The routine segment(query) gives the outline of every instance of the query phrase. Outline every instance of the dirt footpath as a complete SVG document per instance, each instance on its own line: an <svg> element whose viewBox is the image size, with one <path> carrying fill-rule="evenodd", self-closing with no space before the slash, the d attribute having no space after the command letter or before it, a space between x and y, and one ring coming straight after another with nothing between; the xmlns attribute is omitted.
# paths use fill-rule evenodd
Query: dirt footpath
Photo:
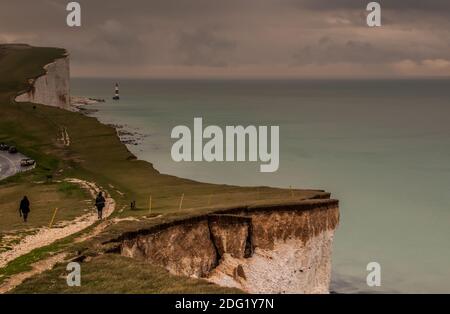
<svg viewBox="0 0 450 314"><path fill-rule="evenodd" d="M4 267L11 261L19 257L28 253L37 248L49 245L57 240L61 239L76 233L90 226L98 221L97 213L93 208L90 213L80 216L73 220L61 223L55 228L49 228L47 227L39 228L37 232L22 239L19 244L15 245L12 249L2 253L0 253L0 268ZM100 189L93 183L76 179L71 179L67 181L76 183L89 190L93 198L95 197ZM110 196L106 195L106 205L104 209L104 218L110 216L115 209L115 201Z"/></svg>

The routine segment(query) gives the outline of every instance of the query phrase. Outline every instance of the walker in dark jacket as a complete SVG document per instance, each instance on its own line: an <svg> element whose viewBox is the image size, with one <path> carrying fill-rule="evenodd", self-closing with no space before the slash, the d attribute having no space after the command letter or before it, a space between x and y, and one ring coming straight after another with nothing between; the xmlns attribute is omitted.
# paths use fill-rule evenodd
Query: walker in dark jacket
<svg viewBox="0 0 450 314"><path fill-rule="evenodd" d="M102 220L103 209L105 206L105 199L102 194L100 191L95 201L95 205L97 209L98 213L98 219Z"/></svg>
<svg viewBox="0 0 450 314"><path fill-rule="evenodd" d="M19 209L19 213L21 217L23 217L24 222L27 222L28 215L30 211L30 203L27 197L28 196L24 196L20 203Z"/></svg>

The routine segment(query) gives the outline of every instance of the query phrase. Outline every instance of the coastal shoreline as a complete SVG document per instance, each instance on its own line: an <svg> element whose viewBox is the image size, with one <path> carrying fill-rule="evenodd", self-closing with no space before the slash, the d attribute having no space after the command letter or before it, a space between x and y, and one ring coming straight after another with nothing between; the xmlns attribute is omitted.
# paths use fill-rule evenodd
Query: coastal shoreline
<svg viewBox="0 0 450 314"><path fill-rule="evenodd" d="M71 103L70 107L72 111L78 112L89 117L93 117L97 119L99 123L109 126L115 129L118 136L120 140L123 144L128 145L138 146L148 135L135 131L133 131L131 127L125 124L105 123L101 122L99 118L94 115L102 110L99 109L89 108L90 106L107 102L101 98L96 98L80 96L71 96Z"/></svg>
<svg viewBox="0 0 450 314"><path fill-rule="evenodd" d="M97 109L87 108L91 105L92 105L96 104L100 102L104 102L106 100L101 99L97 99L88 97L78 96L70 96L70 110L72 111L79 112L83 114L88 115L92 114L98 111Z"/></svg>

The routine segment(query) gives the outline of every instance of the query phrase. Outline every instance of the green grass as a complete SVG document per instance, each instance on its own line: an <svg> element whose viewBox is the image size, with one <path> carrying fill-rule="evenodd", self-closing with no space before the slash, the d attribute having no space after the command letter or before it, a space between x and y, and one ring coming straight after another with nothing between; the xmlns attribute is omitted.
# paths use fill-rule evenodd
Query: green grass
<svg viewBox="0 0 450 314"><path fill-rule="evenodd" d="M91 198L87 191L83 190L79 187L71 184L61 183L46 183L36 184L25 182L21 183L10 183L0 185L0 233L6 233L40 227L48 225L52 217L55 208L58 208L58 213L55 219L55 223L66 220L71 220L86 213L85 210L89 208L93 208L93 203L89 204L85 202ZM20 200L26 194L31 204L31 211L29 215L29 221L25 224L20 217L18 209Z"/></svg>
<svg viewBox="0 0 450 314"><path fill-rule="evenodd" d="M63 240L57 241L53 244L36 249L27 254L21 256L16 259L10 263L5 267L0 269L0 283L10 276L22 272L29 271L32 269L31 265L36 262L51 255L51 254L59 251L62 249L70 242L68 238Z"/></svg>
<svg viewBox="0 0 450 314"><path fill-rule="evenodd" d="M14 290L14 293L129 293L242 293L241 290L221 287L203 280L171 275L165 269L144 262L132 261L128 258L113 254L106 254L95 258L94 262L83 263L81 267L81 287L69 287L66 282L67 271L65 270L66 264L59 264L51 270L26 281ZM123 269L119 272L111 271L113 269ZM44 281L47 285L41 285Z"/></svg>
<svg viewBox="0 0 450 314"><path fill-rule="evenodd" d="M15 259L2 268L0 268L0 285L11 276L23 272L32 270L32 264L57 253L64 251L70 256L76 255L77 250L82 249L82 244L74 245L74 239L87 234L94 228L96 227L97 223L85 229L65 238L58 240L51 244L36 249ZM45 283L42 284L45 288Z"/></svg>
<svg viewBox="0 0 450 314"><path fill-rule="evenodd" d="M288 199L303 199L312 197L321 193L317 191L303 190L288 190L265 187L242 187L201 183L160 173L148 162L135 160L132 155L120 141L114 128L99 123L96 119L81 114L39 104L17 103L13 101L18 92L30 89L27 80L43 74L43 66L66 53L61 49L0 45L0 141L15 145L22 152L37 161L37 167L30 172L18 175L0 182L0 232L23 229L17 214L18 203L25 192L31 198L32 210L29 225L35 227L47 223L54 208L64 209L59 218L69 219L79 214L86 206L86 195L71 184L63 183L42 184L48 174L56 180L62 181L67 178L77 178L95 182L109 192L116 201L117 208L128 208L114 215L125 216L143 216L149 214L149 196L152 195L152 214L162 214L163 218L153 223L209 212L218 207L278 201ZM184 278L170 276L164 271L147 264L143 265L136 261L132 262L121 257L109 255L83 265L84 277L83 292L197 292L222 291L218 287ZM17 292L73 292L57 280L61 271L61 267L42 275L18 288ZM8 275L25 269L42 254L23 257L10 264ZM57 140L65 127L70 137L70 146L63 146ZM137 209L132 211L127 207L132 200L136 201ZM184 194L183 207L179 209L180 197ZM133 278L128 278L130 273L134 274Z"/></svg>
<svg viewBox="0 0 450 314"><path fill-rule="evenodd" d="M81 197L86 196L84 197L88 197L88 195L86 195L86 191L81 188L78 184L70 182L64 181L65 182L60 182L58 185L58 192L59 192L63 193L66 197L70 197L76 195Z"/></svg>

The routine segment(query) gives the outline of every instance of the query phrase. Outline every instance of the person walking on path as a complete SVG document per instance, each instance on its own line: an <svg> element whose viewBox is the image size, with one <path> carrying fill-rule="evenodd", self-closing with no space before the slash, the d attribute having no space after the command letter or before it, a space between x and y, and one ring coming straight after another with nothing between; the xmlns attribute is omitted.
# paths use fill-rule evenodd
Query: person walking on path
<svg viewBox="0 0 450 314"><path fill-rule="evenodd" d="M101 220L102 218L103 213L103 209L105 206L105 199L102 194L102 192L99 192L98 196L96 197L95 204L96 207L98 212L98 219Z"/></svg>
<svg viewBox="0 0 450 314"><path fill-rule="evenodd" d="M20 203L19 210L20 217L23 217L24 222L27 222L27 220L30 210L30 203L27 197L28 196L24 196Z"/></svg>

